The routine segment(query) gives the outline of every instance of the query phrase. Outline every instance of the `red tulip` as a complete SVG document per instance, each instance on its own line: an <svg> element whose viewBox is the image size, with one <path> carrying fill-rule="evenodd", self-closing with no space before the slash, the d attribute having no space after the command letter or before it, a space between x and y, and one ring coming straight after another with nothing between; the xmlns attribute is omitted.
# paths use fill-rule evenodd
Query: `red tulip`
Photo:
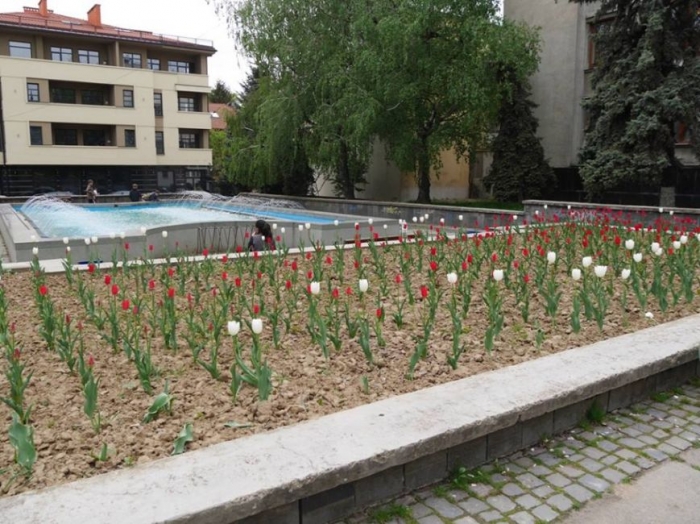
<svg viewBox="0 0 700 524"><path fill-rule="evenodd" d="M122 310L127 311L130 309L130 302L128 299L124 299L122 302Z"/></svg>
<svg viewBox="0 0 700 524"><path fill-rule="evenodd" d="M436 247L431 247L431 248L430 252L431 256L436 256L437 252L437 251Z"/></svg>
<svg viewBox="0 0 700 524"><path fill-rule="evenodd" d="M223 281L226 281L228 277L228 276L227 272L223 271L225 272L222 272L221 277Z"/></svg>
<svg viewBox="0 0 700 524"><path fill-rule="evenodd" d="M156 284L155 280L151 279L150 281L149 279L148 286L149 290L154 290L156 285Z"/></svg>
<svg viewBox="0 0 700 524"><path fill-rule="evenodd" d="M430 268L433 272L437 271L438 267L438 265L436 261L431 261L430 264Z"/></svg>
<svg viewBox="0 0 700 524"><path fill-rule="evenodd" d="M105 285L110 285L111 283L112 278L111 277L109 274L106 274L104 278L104 281Z"/></svg>
<svg viewBox="0 0 700 524"><path fill-rule="evenodd" d="M379 307L381 308L377 308L376 313L376 315L377 319L381 320L383 318L384 312L383 308Z"/></svg>
<svg viewBox="0 0 700 524"><path fill-rule="evenodd" d="M208 257L209 253L209 250L206 248L204 248L202 252L202 254L205 258Z"/></svg>
<svg viewBox="0 0 700 524"><path fill-rule="evenodd" d="M397 284L401 284L402 282L402 276L399 274L397 274L395 278L396 285Z"/></svg>
<svg viewBox="0 0 700 524"><path fill-rule="evenodd" d="M46 296L48 293L48 289L46 285L41 285L38 290L40 295L42 296Z"/></svg>
<svg viewBox="0 0 700 524"><path fill-rule="evenodd" d="M338 299L339 297L339 290L338 288L334 288L332 291L331 295L333 299Z"/></svg>
<svg viewBox="0 0 700 524"><path fill-rule="evenodd" d="M331 256L326 256L325 262L327 263L325 264L331 265L333 261Z"/></svg>
<svg viewBox="0 0 700 524"><path fill-rule="evenodd" d="M254 315L258 315L260 312L260 306L257 304L256 303L253 307L253 313Z"/></svg>
<svg viewBox="0 0 700 524"><path fill-rule="evenodd" d="M154 250L154 246L151 244L149 244L148 249L151 253Z"/></svg>
<svg viewBox="0 0 700 524"><path fill-rule="evenodd" d="M13 358L16 362L17 361L20 359L21 355L20 349L19 348L15 348L13 354Z"/></svg>
<svg viewBox="0 0 700 524"><path fill-rule="evenodd" d="M496 263L498 261L498 257L497 253L493 253L491 257L491 261L494 263Z"/></svg>
<svg viewBox="0 0 700 524"><path fill-rule="evenodd" d="M118 295L119 291L119 289L118 285L114 284L111 288L111 294L114 296Z"/></svg>
<svg viewBox="0 0 700 524"><path fill-rule="evenodd" d="M89 263L88 266L88 273L93 274L95 271L95 264L91 263Z"/></svg>
<svg viewBox="0 0 700 524"><path fill-rule="evenodd" d="M168 270L168 275L171 279L173 277L175 273L175 269L173 267L169 267Z"/></svg>
<svg viewBox="0 0 700 524"><path fill-rule="evenodd" d="M127 242L125 242L124 245L124 249L128 251L130 246L131 245Z"/></svg>
<svg viewBox="0 0 700 524"><path fill-rule="evenodd" d="M175 289L171 287L171 288L168 289L168 298L172 298L171 299L175 297Z"/></svg>
<svg viewBox="0 0 700 524"><path fill-rule="evenodd" d="M92 354L88 355L87 366L90 368L94 367L95 363L95 360Z"/></svg>
<svg viewBox="0 0 700 524"><path fill-rule="evenodd" d="M234 283L236 287L241 287L241 279L240 277L236 277L234 280Z"/></svg>
<svg viewBox="0 0 700 524"><path fill-rule="evenodd" d="M528 284L530 282L530 278L528 274L525 274L523 278L525 283Z"/></svg>
<svg viewBox="0 0 700 524"><path fill-rule="evenodd" d="M420 287L420 289L421 297L424 299L428 297L428 290L427 286L424 285Z"/></svg>
<svg viewBox="0 0 700 524"><path fill-rule="evenodd" d="M293 260L291 265L291 269L296 272L298 269L298 264L296 260Z"/></svg>
<svg viewBox="0 0 700 524"><path fill-rule="evenodd" d="M348 286L345 291L345 293L348 297L349 296L353 295L353 291L351 287Z"/></svg>
<svg viewBox="0 0 700 524"><path fill-rule="evenodd" d="M463 261L461 265L462 271L467 271L468 267L468 265L466 261Z"/></svg>
<svg viewBox="0 0 700 524"><path fill-rule="evenodd" d="M292 285L292 284L291 280L286 280L285 284L285 288L288 290L291 289Z"/></svg>
<svg viewBox="0 0 700 524"><path fill-rule="evenodd" d="M228 262L228 258L227 255L223 255L221 259L222 263L226 264Z"/></svg>
<svg viewBox="0 0 700 524"><path fill-rule="evenodd" d="M307 272L307 278L310 280L312 280L314 275L312 270L311 272L311 270Z"/></svg>

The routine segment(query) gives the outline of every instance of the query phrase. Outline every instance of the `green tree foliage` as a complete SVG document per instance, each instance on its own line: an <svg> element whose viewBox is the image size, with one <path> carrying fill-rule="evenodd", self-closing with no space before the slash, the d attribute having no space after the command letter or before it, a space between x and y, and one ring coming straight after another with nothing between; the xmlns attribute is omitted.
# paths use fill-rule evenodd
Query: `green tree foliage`
<svg viewBox="0 0 700 524"><path fill-rule="evenodd" d="M222 80L218 80L215 85L210 94L210 102L215 103L232 104L235 100L235 95L230 89Z"/></svg>
<svg viewBox="0 0 700 524"><path fill-rule="evenodd" d="M492 185L494 198L502 202L520 202L526 199L535 199L543 197L552 187L555 182L553 172L544 156L544 150L536 134L538 123L532 111L537 105L530 99L531 89L527 80L513 83L512 94L502 104L499 113L499 130L492 147L493 161L486 183Z"/></svg>
<svg viewBox="0 0 700 524"><path fill-rule="evenodd" d="M214 175L219 183L229 183L239 190L257 189L262 191L294 195L306 195L313 181L313 172L309 165L302 143L301 115L292 98L283 96L271 87L271 81L256 68L250 74L243 87L236 113L228 117L226 131L212 133Z"/></svg>
<svg viewBox="0 0 700 524"><path fill-rule="evenodd" d="M700 47L699 0L603 0L598 15L599 26L595 37L596 53L595 70L592 78L593 94L584 104L590 120L581 154L581 176L590 198L597 198L605 192L630 184L646 187L658 187L665 172L678 170L681 166L675 151L675 127L681 122L689 127L694 152L700 155L700 61L697 54Z"/></svg>
<svg viewBox="0 0 700 524"><path fill-rule="evenodd" d="M287 102L277 100L271 107L292 108L303 126L300 138L312 165L336 175L336 185L344 197L351 198L367 167L374 138L378 136L388 144L390 156L402 170L416 172L419 184L419 201L430 201L430 168L439 166L441 151L452 148L463 157L478 146L495 123L500 99L508 90L496 73L494 64L506 64L522 79L535 71L537 60L537 35L533 30L499 19L498 0L272 0L208 0L226 13L241 48L268 74L271 89ZM286 132L296 134L299 128L292 124Z"/></svg>
<svg viewBox="0 0 700 524"><path fill-rule="evenodd" d="M375 68L376 84L385 113L380 123L380 135L388 143L391 157L403 171L413 171L417 177L419 202L430 202L431 168L440 168L440 153L449 148L464 157L481 146L496 122L501 99L508 90L507 81L497 73L496 64L511 68L516 78L524 79L535 71L537 64L538 38L535 31L499 18L499 2L495 0L417 0L387 1L372 2L378 9L365 15L364 24L373 27L365 61Z"/></svg>

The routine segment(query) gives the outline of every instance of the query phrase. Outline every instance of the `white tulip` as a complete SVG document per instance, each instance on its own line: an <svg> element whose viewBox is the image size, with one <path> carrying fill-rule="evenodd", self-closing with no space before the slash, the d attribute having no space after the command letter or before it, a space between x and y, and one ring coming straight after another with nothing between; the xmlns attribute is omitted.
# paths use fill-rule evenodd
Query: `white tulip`
<svg viewBox="0 0 700 524"><path fill-rule="evenodd" d="M548 209L548 205L546 203L543 207L545 211L546 210Z"/></svg>
<svg viewBox="0 0 700 524"><path fill-rule="evenodd" d="M458 219L459 221L463 221L463 215L459 214L461 215L458 215Z"/></svg>
<svg viewBox="0 0 700 524"><path fill-rule="evenodd" d="M120 235L119 235L122 240L125 239L125 233L123 232L121 232Z"/></svg>
<svg viewBox="0 0 700 524"><path fill-rule="evenodd" d="M642 261L643 255L640 253L635 253L633 256L633 260L638 263Z"/></svg>
<svg viewBox="0 0 700 524"><path fill-rule="evenodd" d="M384 230L388 229L388 225L387 224L383 224L383 229L386 229Z"/></svg>
<svg viewBox="0 0 700 524"><path fill-rule="evenodd" d="M304 226L303 224L299 224L298 226L298 230L301 232L305 231L304 230Z"/></svg>
<svg viewBox="0 0 700 524"><path fill-rule="evenodd" d="M311 228L311 224L308 222L306 222L304 227L305 227L306 230L309 230Z"/></svg>
<svg viewBox="0 0 700 524"><path fill-rule="evenodd" d="M98 237L96 236L92 236L91 239L91 243L93 244L97 244L98 242Z"/></svg>
<svg viewBox="0 0 700 524"><path fill-rule="evenodd" d="M88 246L89 246L91 242L90 239L91 238L86 237L84 240L84 241L87 247Z"/></svg>
<svg viewBox="0 0 700 524"><path fill-rule="evenodd" d="M168 237L168 232L169 231L165 230L163 231L162 232L162 238L165 239Z"/></svg>
<svg viewBox="0 0 700 524"><path fill-rule="evenodd" d="M66 245L70 244L69 243L69 238L67 237L63 237L63 243Z"/></svg>
<svg viewBox="0 0 700 524"><path fill-rule="evenodd" d="M659 209L659 213L663 213L664 209L665 208L661 207Z"/></svg>
<svg viewBox="0 0 700 524"><path fill-rule="evenodd" d="M672 209L670 212L669 210L669 215L672 216L674 215L674 211Z"/></svg>
<svg viewBox="0 0 700 524"><path fill-rule="evenodd" d="M71 251L70 245L69 247L68 245L65 249L67 253L70 253Z"/></svg>
<svg viewBox="0 0 700 524"><path fill-rule="evenodd" d="M493 277L495 281L502 281L504 277L504 271L500 269L497 269L493 270Z"/></svg>
<svg viewBox="0 0 700 524"><path fill-rule="evenodd" d="M263 329L263 320L260 318L256 318L251 320L251 328L254 334L258 334L262 333Z"/></svg>
<svg viewBox="0 0 700 524"><path fill-rule="evenodd" d="M514 221L517 221L518 219L518 215L513 215L512 217Z"/></svg>
<svg viewBox="0 0 700 524"><path fill-rule="evenodd" d="M39 248L37 247L33 247L32 250L33 255L36 256L37 256L39 252Z"/></svg>
<svg viewBox="0 0 700 524"><path fill-rule="evenodd" d="M416 223L417 223L418 220L417 217L414 216L412 219L413 222Z"/></svg>
<svg viewBox="0 0 700 524"><path fill-rule="evenodd" d="M142 232L140 233L145 235L147 231L147 228L145 226L141 226L140 231Z"/></svg>
<svg viewBox="0 0 700 524"><path fill-rule="evenodd" d="M539 211L537 210L535 210L535 215L538 216L539 215Z"/></svg>
<svg viewBox="0 0 700 524"><path fill-rule="evenodd" d="M360 279L358 284L359 290L362 294L363 293L367 292L369 285L368 280L366 279Z"/></svg>
<svg viewBox="0 0 700 524"><path fill-rule="evenodd" d="M339 224L339 220L335 219L333 223L335 224L333 225L337 227Z"/></svg>
<svg viewBox="0 0 700 524"><path fill-rule="evenodd" d="M276 224L278 223L273 223L272 226L272 230L277 230L278 225Z"/></svg>
<svg viewBox="0 0 700 524"><path fill-rule="evenodd" d="M573 268L571 274L573 280L577 281L581 279L582 273L580 269L578 268Z"/></svg>
<svg viewBox="0 0 700 524"><path fill-rule="evenodd" d="M281 234L285 234L286 229L287 228L283 227L281 229L280 227L280 232Z"/></svg>
<svg viewBox="0 0 700 524"><path fill-rule="evenodd" d="M582 263L583 267L586 268L590 267L593 261L591 256L586 256L584 258L583 256Z"/></svg>
<svg viewBox="0 0 700 524"><path fill-rule="evenodd" d="M228 332L230 336L235 336L240 332L240 328L241 326L239 321L228 321L227 326Z"/></svg>
<svg viewBox="0 0 700 524"><path fill-rule="evenodd" d="M634 240L630 239L629 239L625 241L625 248L630 251L634 249L635 245L635 244Z"/></svg>
<svg viewBox="0 0 700 524"><path fill-rule="evenodd" d="M429 219L429 215L427 212L424 216L425 220L428 220Z"/></svg>
<svg viewBox="0 0 700 524"><path fill-rule="evenodd" d="M699 242L700 240L700 233L696 234L696 238Z"/></svg>
<svg viewBox="0 0 700 524"><path fill-rule="evenodd" d="M680 239L681 244L686 244L688 241L688 236L686 235L682 235L681 234Z"/></svg>
<svg viewBox="0 0 700 524"><path fill-rule="evenodd" d="M424 223L425 220L424 217L420 217L419 220L420 223Z"/></svg>
<svg viewBox="0 0 700 524"><path fill-rule="evenodd" d="M631 270L629 269L623 269L621 273L621 277L623 280L627 280L631 274Z"/></svg>
<svg viewBox="0 0 700 524"><path fill-rule="evenodd" d="M659 248L653 253L658 257L663 255L663 250L662 248Z"/></svg>
<svg viewBox="0 0 700 524"><path fill-rule="evenodd" d="M597 277L601 278L605 277L608 267L606 266L599 265L594 267L594 272Z"/></svg>
<svg viewBox="0 0 700 524"><path fill-rule="evenodd" d="M548 252L547 255L547 260L549 264L554 264L556 261L557 256L555 252Z"/></svg>
<svg viewBox="0 0 700 524"><path fill-rule="evenodd" d="M439 221L440 224L444 226L445 222L445 219L443 218L442 217Z"/></svg>
<svg viewBox="0 0 700 524"><path fill-rule="evenodd" d="M645 317L649 319L653 319L654 317L653 313L651 312L646 312L645 315Z"/></svg>
<svg viewBox="0 0 700 524"><path fill-rule="evenodd" d="M569 205L571 204L567 205L567 210L571 210L571 205Z"/></svg>
<svg viewBox="0 0 700 524"><path fill-rule="evenodd" d="M654 252L658 251L660 247L660 244L657 242L653 242L651 245L651 251Z"/></svg>
<svg viewBox="0 0 700 524"><path fill-rule="evenodd" d="M35 242L36 240L36 235L30 235L30 240L31 242Z"/></svg>
<svg viewBox="0 0 700 524"><path fill-rule="evenodd" d="M320 292L321 288L320 283L316 281L312 281L309 286L311 294L314 295L318 295Z"/></svg>
<svg viewBox="0 0 700 524"><path fill-rule="evenodd" d="M368 224L371 225L373 224L373 218L369 218L368 220Z"/></svg>
<svg viewBox="0 0 700 524"><path fill-rule="evenodd" d="M673 245L674 250L680 250L681 246L681 242L679 241L675 241L674 240Z"/></svg>
<svg viewBox="0 0 700 524"><path fill-rule="evenodd" d="M447 279L448 283L453 285L457 283L458 278L457 274L455 272L451 272L447 274Z"/></svg>

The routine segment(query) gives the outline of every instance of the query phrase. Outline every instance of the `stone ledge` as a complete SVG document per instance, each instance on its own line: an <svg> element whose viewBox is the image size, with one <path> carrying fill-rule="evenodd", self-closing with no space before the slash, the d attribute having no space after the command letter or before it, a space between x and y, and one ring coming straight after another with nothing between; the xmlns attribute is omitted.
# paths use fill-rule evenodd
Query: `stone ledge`
<svg viewBox="0 0 700 524"><path fill-rule="evenodd" d="M648 387L660 387L697 372L698 351L700 347L700 316L693 316L624 336L438 386L406 394L289 427L224 443L134 468L0 500L0 513L4 522L49 523L99 522L106 524L128 521L133 524L170 523L226 524L272 510L278 522L324 522L328 513L323 509L332 503L341 515L356 497L358 481L415 461L414 465L387 474L391 478L409 473L411 484L426 482L456 463L466 444L488 435L485 449L479 445L478 459L505 451L507 437L518 434L517 446L533 439L532 427L523 423L531 420L535 431L557 425L557 415L574 420L596 397L603 395L606 409L610 401L610 391L619 390L615 403L639 390L637 383L650 377ZM491 436L495 432L518 425L522 427ZM534 420L554 411L554 417ZM303 520L304 512L316 517ZM622 388L635 384L626 394ZM265 521L257 517L246 522Z"/></svg>

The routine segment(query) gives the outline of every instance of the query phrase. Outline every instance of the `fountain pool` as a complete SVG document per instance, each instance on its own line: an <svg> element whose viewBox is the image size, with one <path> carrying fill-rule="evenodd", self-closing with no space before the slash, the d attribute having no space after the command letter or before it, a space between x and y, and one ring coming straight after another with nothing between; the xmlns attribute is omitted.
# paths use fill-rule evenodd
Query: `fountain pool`
<svg viewBox="0 0 700 524"><path fill-rule="evenodd" d="M333 219L299 209L272 209L235 206L219 202L206 203L187 201L129 204L111 204L88 206L81 206L52 202L39 202L29 205L15 206L15 210L20 212L29 219L43 238L58 237L86 237L138 232L142 228L168 227L176 225L239 221L244 222L252 222L259 218L266 220L318 224L333 224Z"/></svg>

